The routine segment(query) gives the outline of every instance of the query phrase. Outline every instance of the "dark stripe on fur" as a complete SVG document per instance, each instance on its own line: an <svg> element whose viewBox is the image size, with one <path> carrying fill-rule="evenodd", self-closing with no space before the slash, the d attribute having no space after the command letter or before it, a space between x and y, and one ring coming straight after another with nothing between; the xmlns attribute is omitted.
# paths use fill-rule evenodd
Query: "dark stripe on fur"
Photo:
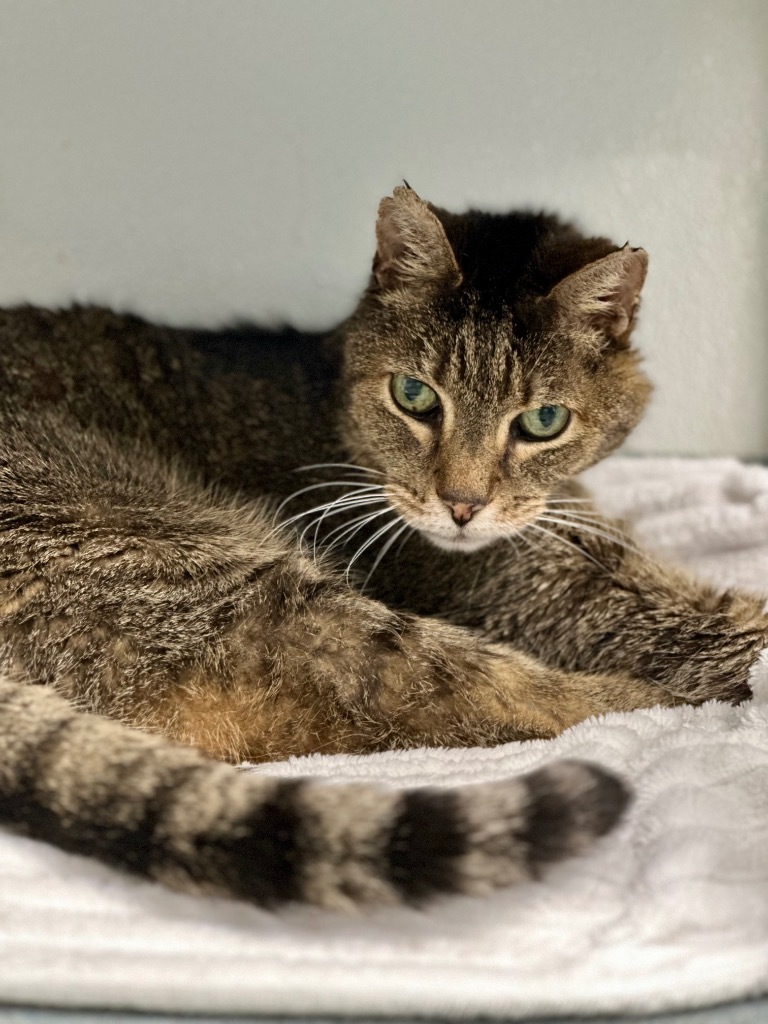
<svg viewBox="0 0 768 1024"><path fill-rule="evenodd" d="M440 891L455 891L460 887L456 870L456 861L467 852L467 841L459 811L459 799L453 791L417 791L404 794L386 846L385 854L389 880L407 901L418 902Z"/></svg>
<svg viewBox="0 0 768 1024"><path fill-rule="evenodd" d="M105 789L103 801L91 800L85 812L60 812L56 806L55 782L57 778L55 762L61 744L66 743L68 732L79 725L78 718L69 718L54 724L44 738L38 743L10 793L0 793L0 820L13 824L24 833L75 854L97 857L104 862L144 876L152 876L156 870L167 866L169 858L165 839L157 836L157 830L180 782L189 780L196 767L188 764L170 771L166 780L158 785L146 802L139 820L129 825L113 822L111 813L112 805L123 796L108 785ZM155 752L141 751L143 757L154 758ZM202 763L199 768L208 770Z"/></svg>
<svg viewBox="0 0 768 1024"><path fill-rule="evenodd" d="M115 851L114 861L132 872L151 877L169 863L168 841L165 835L164 824L169 810L181 785L194 785L191 781L197 775L204 777L208 770L208 765L203 763L197 766L184 765L167 768L162 782L158 782L150 796L145 799L142 816L131 829L127 830L119 846Z"/></svg>
<svg viewBox="0 0 768 1024"><path fill-rule="evenodd" d="M36 745L34 749L35 766L35 773L39 779L45 778L45 774L58 755L61 744L66 742L68 733L77 719L72 718L66 718L53 725L44 737Z"/></svg>
<svg viewBox="0 0 768 1024"><path fill-rule="evenodd" d="M312 851L307 849L303 821L306 813L299 805L299 794L306 784L299 780L280 781L272 795L244 817L228 825L226 833L198 834L194 841L198 855L197 861L203 880L215 879L235 896L268 907L302 899L304 866L307 858L311 859Z"/></svg>

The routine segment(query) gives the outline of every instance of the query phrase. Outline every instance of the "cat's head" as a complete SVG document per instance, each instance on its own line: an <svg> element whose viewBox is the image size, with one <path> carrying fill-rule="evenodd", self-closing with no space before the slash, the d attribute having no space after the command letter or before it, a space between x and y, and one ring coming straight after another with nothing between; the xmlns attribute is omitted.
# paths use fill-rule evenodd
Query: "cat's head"
<svg viewBox="0 0 768 1024"><path fill-rule="evenodd" d="M604 239L587 239L549 215L450 214L428 204L405 186L380 203L373 274L363 300L344 328L344 441L354 462L379 472L392 507L424 536L441 547L471 552L534 521L563 482L616 448L640 418L651 388L629 343L647 263L643 249L619 248Z"/></svg>

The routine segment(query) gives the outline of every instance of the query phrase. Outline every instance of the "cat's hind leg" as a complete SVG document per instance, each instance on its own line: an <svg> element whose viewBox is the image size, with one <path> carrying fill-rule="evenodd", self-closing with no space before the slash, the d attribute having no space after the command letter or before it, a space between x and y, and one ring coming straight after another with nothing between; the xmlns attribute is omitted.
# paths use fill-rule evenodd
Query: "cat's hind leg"
<svg viewBox="0 0 768 1024"><path fill-rule="evenodd" d="M490 645L466 629L394 611L351 590L340 576L309 561L258 507L233 503L172 472L162 460L112 443L64 422L43 434L7 423L0 445L8 449L0 478L0 638L16 664L34 681L50 684L77 706L195 745L219 759L269 759L313 752L359 752L417 745L481 745L554 734L592 714L676 701L661 689L621 676L582 675L548 667L512 649Z"/></svg>

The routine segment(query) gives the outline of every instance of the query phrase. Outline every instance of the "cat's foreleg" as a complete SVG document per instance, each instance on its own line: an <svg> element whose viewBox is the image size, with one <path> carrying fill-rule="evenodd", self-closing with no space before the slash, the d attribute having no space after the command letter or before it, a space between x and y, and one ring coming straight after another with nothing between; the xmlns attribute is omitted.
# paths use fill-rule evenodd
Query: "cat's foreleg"
<svg viewBox="0 0 768 1024"><path fill-rule="evenodd" d="M546 523L548 533L536 532L535 542L512 557L505 549L488 553L486 570L474 596L475 606L457 619L475 624L489 638L509 641L563 669L603 673L619 672L652 682L685 699L694 702L715 698L736 702L749 696L748 676L759 652L768 645L768 618L763 611L765 598L733 590L721 591L644 552L622 524L580 507L580 515L590 521L583 527L577 518L565 523Z"/></svg>
<svg viewBox="0 0 768 1024"><path fill-rule="evenodd" d="M321 571L289 546L257 571L257 582L231 598L241 610L215 636L215 654L209 638L170 662L165 656L162 678L154 665L154 698L138 697L130 661L124 661L127 639L118 644L124 664L104 666L114 689L89 705L135 724L202 749L219 759L265 761L309 753L357 753L418 746L478 746L554 735L596 713L680 702L662 688L620 674L587 674L558 669L504 645L489 644L467 629L394 611L349 589L342 579ZM103 679L86 679L83 694L103 694ZM145 633L146 644L167 644L165 637ZM138 620L130 632L140 632Z"/></svg>
<svg viewBox="0 0 768 1024"><path fill-rule="evenodd" d="M209 665L196 663L183 673L166 702L172 714L158 720L156 728L220 757L262 760L314 752L360 752L419 746L477 746L555 735L587 717L609 711L681 703L664 689L621 674L585 674L556 669L509 647L487 643L467 629L394 611L355 592L331 573L322 574L297 551L287 550L261 577L263 599L253 592L243 605L243 614L220 636L224 672L212 673Z"/></svg>

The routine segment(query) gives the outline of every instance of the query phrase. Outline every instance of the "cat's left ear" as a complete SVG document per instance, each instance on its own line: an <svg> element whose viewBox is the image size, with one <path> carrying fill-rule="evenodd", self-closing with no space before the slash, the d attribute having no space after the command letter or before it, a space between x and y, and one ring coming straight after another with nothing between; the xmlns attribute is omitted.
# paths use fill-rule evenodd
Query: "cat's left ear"
<svg viewBox="0 0 768 1024"><path fill-rule="evenodd" d="M641 248L631 248L627 245L571 274L553 288L548 297L557 303L559 319L582 337L590 346L599 349L607 347L624 348L629 346L629 340L648 266L648 254Z"/></svg>

